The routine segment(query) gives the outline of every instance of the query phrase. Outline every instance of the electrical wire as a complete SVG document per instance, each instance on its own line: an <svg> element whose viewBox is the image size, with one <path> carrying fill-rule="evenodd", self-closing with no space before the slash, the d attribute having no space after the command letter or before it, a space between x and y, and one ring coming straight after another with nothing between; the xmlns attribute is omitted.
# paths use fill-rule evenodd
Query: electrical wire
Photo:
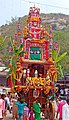
<svg viewBox="0 0 69 120"><path fill-rule="evenodd" d="M68 10L69 8L62 7L51 5L43 3L35 2L30 1L26 0L21 0L25 2L32 3L42 5L46 6L44 5L51 7L63 9Z"/></svg>

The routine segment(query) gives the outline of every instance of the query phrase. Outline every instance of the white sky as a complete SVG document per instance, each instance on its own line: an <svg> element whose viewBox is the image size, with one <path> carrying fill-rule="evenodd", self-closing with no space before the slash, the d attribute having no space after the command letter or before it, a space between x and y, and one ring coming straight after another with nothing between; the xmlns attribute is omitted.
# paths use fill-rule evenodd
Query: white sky
<svg viewBox="0 0 69 120"><path fill-rule="evenodd" d="M29 10L29 7L34 6L34 5L34 4L35 3L31 3L33 2L37 2L35 5L35 6L39 7L40 8L40 12L43 13L61 13L68 14L69 16L69 0L0 0L0 26L7 23L7 21L11 21L11 17L16 17L14 16L19 17L21 17L28 14ZM30 2L26 2L26 1L30 1ZM37 4L37 3L41 3L39 4ZM60 7L62 8L59 8Z"/></svg>

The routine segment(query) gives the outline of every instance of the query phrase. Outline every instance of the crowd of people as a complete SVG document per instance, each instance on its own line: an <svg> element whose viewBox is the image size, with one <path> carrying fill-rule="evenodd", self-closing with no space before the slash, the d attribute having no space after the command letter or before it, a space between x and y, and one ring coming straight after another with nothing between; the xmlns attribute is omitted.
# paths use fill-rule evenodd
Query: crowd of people
<svg viewBox="0 0 69 120"><path fill-rule="evenodd" d="M32 106L29 107L27 103L26 104L25 99L18 98L20 97L18 95L14 95L13 97L9 94L4 95L6 94L0 94L0 120L5 120L7 113L8 110L10 115L11 113L12 115L12 120L34 120L35 119L40 120L41 118L40 112L41 114L40 105L39 106L38 102L36 99Z"/></svg>
<svg viewBox="0 0 69 120"><path fill-rule="evenodd" d="M12 115L12 120L42 120L40 119L47 120L69 120L69 100L68 96L67 99L65 99L61 96L55 96L55 99L54 97L50 98L46 104L45 105L45 109L43 112L41 108L42 107L39 102L38 99L34 99L36 100L34 101L32 106L29 106L25 101L25 99L22 99L20 98L16 95L15 94L12 98L12 96L8 94L4 95L6 94L0 94L0 120L5 120L7 112L8 109L10 115L11 113Z"/></svg>
<svg viewBox="0 0 69 120"><path fill-rule="evenodd" d="M45 119L50 120L69 120L69 98L66 99L62 96L57 96L59 97L56 96L55 98L51 98L47 104L46 105L45 112L44 116L45 114Z"/></svg>

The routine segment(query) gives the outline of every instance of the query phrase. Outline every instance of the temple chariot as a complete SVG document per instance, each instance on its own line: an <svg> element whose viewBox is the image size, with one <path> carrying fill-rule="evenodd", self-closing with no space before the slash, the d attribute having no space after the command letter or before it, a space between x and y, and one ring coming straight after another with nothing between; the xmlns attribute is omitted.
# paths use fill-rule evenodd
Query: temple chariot
<svg viewBox="0 0 69 120"><path fill-rule="evenodd" d="M14 92L18 92L19 95L21 95L21 97L25 98L26 102L31 106L36 98L37 99L38 99L41 105L42 110L44 110L45 106L46 103L50 96L54 96L55 92L56 92L55 83L57 80L57 70L54 65L54 61L52 58L52 48L53 44L52 35L52 28L51 24L49 28L50 28L49 32L47 31L46 26L42 26L42 21L40 15L40 9L34 6L35 7L30 7L30 8L27 20L27 26L24 27L22 32L21 30L20 32L20 24L18 21L18 28L17 35L15 35L15 39L13 41L13 46L16 46L17 44L17 36L20 40L20 46L24 45L23 46L22 48L23 54L19 54L19 56L17 60L16 61L16 72L14 71L14 67L12 67L12 71L10 77L9 75L7 85L11 87L11 90L12 92L14 88ZM14 50L10 50L10 53L14 52L12 51ZM12 55L11 54L10 61L12 57ZM10 64L9 65L10 67Z"/></svg>

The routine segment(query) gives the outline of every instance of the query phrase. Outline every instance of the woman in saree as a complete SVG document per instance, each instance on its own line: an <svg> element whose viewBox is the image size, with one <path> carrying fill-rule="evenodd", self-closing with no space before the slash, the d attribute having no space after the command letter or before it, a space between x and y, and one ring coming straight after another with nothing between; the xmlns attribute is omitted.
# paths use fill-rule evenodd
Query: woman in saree
<svg viewBox="0 0 69 120"><path fill-rule="evenodd" d="M41 120L41 117L40 112L41 114L40 103L39 105L37 98L36 100L33 104L34 114L34 120Z"/></svg>

